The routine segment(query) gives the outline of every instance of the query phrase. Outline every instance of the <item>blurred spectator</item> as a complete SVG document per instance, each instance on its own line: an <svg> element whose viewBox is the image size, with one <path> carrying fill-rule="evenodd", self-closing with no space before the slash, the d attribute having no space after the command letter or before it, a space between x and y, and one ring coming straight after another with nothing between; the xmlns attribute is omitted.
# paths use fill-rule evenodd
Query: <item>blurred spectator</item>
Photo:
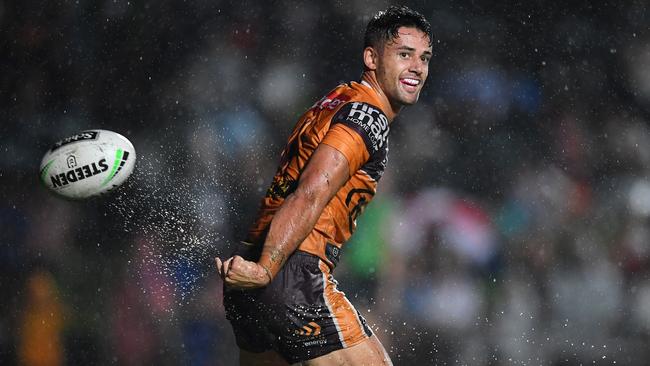
<svg viewBox="0 0 650 366"><path fill-rule="evenodd" d="M36 270L29 276L25 285L25 300L22 307L22 314L19 329L19 335L17 339L18 357L20 364L29 366L34 365L63 365L65 361L65 353L63 345L63 333L65 325L63 304L59 296L57 287L52 275L47 270Z"/></svg>
<svg viewBox="0 0 650 366"><path fill-rule="evenodd" d="M160 345L157 339L157 332L148 307L141 302L139 295L141 291L137 284L126 281L113 295L113 300L111 307L113 314L111 321L111 331L110 336L114 349L112 353L115 361L122 365L136 365L151 364L156 362Z"/></svg>

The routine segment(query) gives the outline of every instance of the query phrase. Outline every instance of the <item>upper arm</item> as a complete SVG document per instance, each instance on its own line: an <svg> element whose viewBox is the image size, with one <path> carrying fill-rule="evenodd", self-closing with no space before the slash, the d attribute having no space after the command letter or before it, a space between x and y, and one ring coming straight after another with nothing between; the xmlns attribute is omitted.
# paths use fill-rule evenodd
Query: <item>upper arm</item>
<svg viewBox="0 0 650 366"><path fill-rule="evenodd" d="M372 157L376 158L385 155L389 128L388 119L379 108L363 102L352 102L344 105L332 118L332 125L320 144L312 155L300 178L296 192L299 196L305 194L307 198L318 200L325 205L358 169L359 169Z"/></svg>
<svg viewBox="0 0 650 366"><path fill-rule="evenodd" d="M324 206L350 178L349 168L349 164L345 156L335 148L325 144L320 144L311 157L300 177L296 191L294 193L298 195L303 195L308 199L316 201Z"/></svg>
<svg viewBox="0 0 650 366"><path fill-rule="evenodd" d="M371 159L382 159L387 150L387 143L389 131L389 120L380 109L363 102L352 102L344 105L332 118L332 126L322 142L337 149L347 158L351 176Z"/></svg>

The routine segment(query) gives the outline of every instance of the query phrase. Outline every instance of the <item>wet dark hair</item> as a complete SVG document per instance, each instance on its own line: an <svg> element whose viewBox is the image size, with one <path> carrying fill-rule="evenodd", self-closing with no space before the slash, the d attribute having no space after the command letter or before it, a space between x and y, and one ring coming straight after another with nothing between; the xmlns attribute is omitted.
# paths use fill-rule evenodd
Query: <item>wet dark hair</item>
<svg viewBox="0 0 650 366"><path fill-rule="evenodd" d="M410 27L414 27L419 30L428 35L429 39L429 44L432 45L433 37L430 24L422 14L405 6L395 6L393 5L384 11L380 11L372 17L367 26L364 39L364 48L369 46L376 48L381 48L385 43L398 37L398 29L403 26Z"/></svg>

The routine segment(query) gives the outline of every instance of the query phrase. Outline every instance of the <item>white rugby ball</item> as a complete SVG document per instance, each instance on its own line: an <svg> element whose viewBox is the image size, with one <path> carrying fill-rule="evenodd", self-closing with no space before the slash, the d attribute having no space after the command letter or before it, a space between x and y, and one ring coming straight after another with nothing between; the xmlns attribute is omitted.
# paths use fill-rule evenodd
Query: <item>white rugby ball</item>
<svg viewBox="0 0 650 366"><path fill-rule="evenodd" d="M43 184L54 193L70 199L81 199L103 194L121 185L127 179L134 169L136 156L135 149L129 140L120 134L106 130L96 129L81 132L57 142L43 157L40 167L40 177Z"/></svg>

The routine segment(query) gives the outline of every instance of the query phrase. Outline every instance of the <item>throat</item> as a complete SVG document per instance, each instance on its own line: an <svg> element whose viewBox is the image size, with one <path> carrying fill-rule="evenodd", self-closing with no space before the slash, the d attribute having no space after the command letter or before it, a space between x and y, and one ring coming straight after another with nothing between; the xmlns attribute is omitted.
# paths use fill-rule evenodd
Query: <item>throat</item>
<svg viewBox="0 0 650 366"><path fill-rule="evenodd" d="M390 101L381 87L378 82L375 72L371 70L367 70L363 72L361 80L361 84L373 90L376 94L381 103L381 107L386 116L391 123L395 117L403 107L394 103Z"/></svg>

